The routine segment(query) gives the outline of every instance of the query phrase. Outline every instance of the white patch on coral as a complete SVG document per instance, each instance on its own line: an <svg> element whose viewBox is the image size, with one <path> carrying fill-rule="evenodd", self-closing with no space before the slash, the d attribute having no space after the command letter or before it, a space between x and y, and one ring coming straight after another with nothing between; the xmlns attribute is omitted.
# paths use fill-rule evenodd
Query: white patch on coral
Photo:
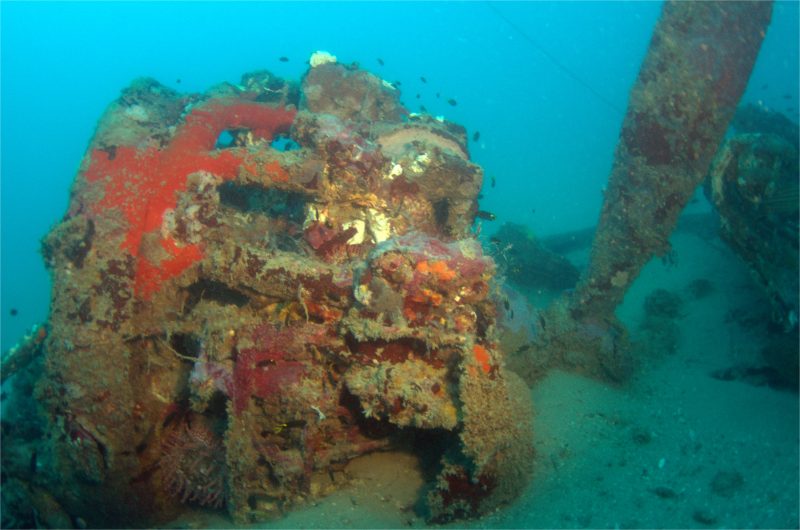
<svg viewBox="0 0 800 530"><path fill-rule="evenodd" d="M184 215L191 220L195 220L199 211L201 206L198 204L193 204L184 209Z"/></svg>
<svg viewBox="0 0 800 530"><path fill-rule="evenodd" d="M347 230L352 227L356 227L356 232L347 242L348 245L354 245L363 243L365 234L366 224L364 220L360 219L354 219L356 220L349 221L342 224L343 230Z"/></svg>
<svg viewBox="0 0 800 530"><path fill-rule="evenodd" d="M366 306L370 304L372 293L367 285L358 285L354 291L354 296L357 301Z"/></svg>
<svg viewBox="0 0 800 530"><path fill-rule="evenodd" d="M424 172L431 160L428 153L422 153L416 157L414 161L411 166L411 170L415 173L419 174Z"/></svg>
<svg viewBox="0 0 800 530"><path fill-rule="evenodd" d="M385 174L385 179L389 180L393 180L398 176L402 175L403 171L403 167L399 164L395 163L392 167L390 171L386 176Z"/></svg>
<svg viewBox="0 0 800 530"><path fill-rule="evenodd" d="M325 51L320 50L313 52L309 60L310 66L314 68L321 65L329 63L337 63L337 57Z"/></svg>
<svg viewBox="0 0 800 530"><path fill-rule="evenodd" d="M142 106L137 104L127 107L124 112L125 116L137 122L146 122L150 120L149 112Z"/></svg>
<svg viewBox="0 0 800 530"><path fill-rule="evenodd" d="M457 248L459 252L469 259L478 259L482 257L482 248L477 241L470 239L460 240L457 244Z"/></svg>
<svg viewBox="0 0 800 530"><path fill-rule="evenodd" d="M321 209L314 205L308 205L306 217L303 224L304 229L309 227L313 222L317 222L324 223L327 219L327 209Z"/></svg>
<svg viewBox="0 0 800 530"><path fill-rule="evenodd" d="M368 227L370 235L374 243L378 244L388 239L391 235L391 226L388 217L384 214L374 209L370 208L367 212Z"/></svg>
<svg viewBox="0 0 800 530"><path fill-rule="evenodd" d="M318 421L322 421L326 419L326 416L318 406L312 405L311 404L311 409L318 414Z"/></svg>

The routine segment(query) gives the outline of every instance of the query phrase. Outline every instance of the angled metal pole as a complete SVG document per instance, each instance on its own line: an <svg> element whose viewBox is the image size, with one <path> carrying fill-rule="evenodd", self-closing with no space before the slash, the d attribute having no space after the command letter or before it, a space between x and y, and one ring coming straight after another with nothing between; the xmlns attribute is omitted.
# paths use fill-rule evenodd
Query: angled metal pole
<svg viewBox="0 0 800 530"><path fill-rule="evenodd" d="M665 3L646 56L630 95L587 271L570 298L554 305L549 311L549 328L543 334L544 347L554 349L551 355L571 358L574 366L585 365L584 371L597 372L597 348L602 350L599 363L603 371L611 374L623 372L619 345L625 333L613 314L642 268L653 256L664 255L669 251L668 239L682 210L706 174L746 86L771 17L772 2L670 2Z"/></svg>

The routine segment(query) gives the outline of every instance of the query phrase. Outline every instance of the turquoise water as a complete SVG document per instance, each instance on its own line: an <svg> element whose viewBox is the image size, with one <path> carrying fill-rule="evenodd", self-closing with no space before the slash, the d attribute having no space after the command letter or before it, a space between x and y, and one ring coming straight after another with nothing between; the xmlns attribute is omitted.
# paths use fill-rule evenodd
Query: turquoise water
<svg viewBox="0 0 800 530"><path fill-rule="evenodd" d="M542 237L596 225L627 99L662 6L659 2L527 3L119 3L45 3L1 2L0 7L0 120L0 162L2 169L0 208L0 349L8 350L30 327L46 320L51 286L39 250L39 241L64 214L72 182L101 113L135 77L150 76L181 92L201 92L222 81L237 83L242 73L263 68L295 81L306 71L308 57L316 50L328 50L343 63L355 62L400 87L405 105L464 125L469 132L472 157L486 172L481 208L496 215L496 221L482 223L484 240L504 222L519 223ZM798 120L799 2L779 2L743 102L756 103ZM528 517L522 504L502 525L589 526L593 523L578 513L570 520ZM538 403L559 403L551 386L572 385L597 398L604 390L571 381L551 383L537 390ZM671 285L677 291L701 274L681 261L681 280ZM660 269L642 275L652 288L661 286L667 273ZM561 434L557 420L543 413L544 430L555 439ZM682 255L711 259L689 243L679 240ZM748 276L741 267L731 274L730 289L739 289ZM728 254L712 257L735 269L735 258ZM635 301L640 304L649 291L639 286ZM653 454L650 470L660 469L660 455ZM715 270L705 267L701 275L714 278ZM785 473L796 473L797 455ZM703 200L689 208L706 211ZM612 524L595 518L594 525Z"/></svg>
<svg viewBox="0 0 800 530"><path fill-rule="evenodd" d="M49 295L48 278L38 254L39 240L64 213L70 185L101 112L134 77L147 75L181 91L203 91L221 81L237 82L243 72L266 68L283 77L299 79L312 52L321 48L337 55L341 62L356 61L391 82L402 81L403 101L414 111L422 104L434 115L442 114L482 134L472 151L473 158L497 178L497 187L485 193L485 209L502 210L501 219L531 224L536 230L551 231L587 226L595 221L622 117L569 78L482 3L331 4L327 3L79 4L2 3L2 223L2 349L10 347L28 327L45 319ZM498 8L526 28L529 34L623 109L660 8L659 4L541 4L501 4ZM451 97L459 103L455 108L445 102Z"/></svg>
<svg viewBox="0 0 800 530"><path fill-rule="evenodd" d="M299 79L313 50L327 49L343 62L356 61L391 82L401 81L402 100L414 111L420 105L482 134L472 148L472 157L497 179L497 187L486 190L482 208L499 212L499 220L523 223L543 234L591 226L597 216L623 115L562 70L484 3L65 3L2 2L2 250L2 350L8 349L29 327L46 319L49 294L48 278L39 255L39 240L65 212L68 190L101 112L134 77L149 76L182 91L202 91L221 81L237 82L243 72L266 68L283 77ZM628 91L634 80L660 9L659 2L511 3L493 5L558 61L619 109L625 109ZM797 113L798 79L798 2L778 3L745 100L759 100L778 110ZM459 103L455 108L445 102L451 97Z"/></svg>

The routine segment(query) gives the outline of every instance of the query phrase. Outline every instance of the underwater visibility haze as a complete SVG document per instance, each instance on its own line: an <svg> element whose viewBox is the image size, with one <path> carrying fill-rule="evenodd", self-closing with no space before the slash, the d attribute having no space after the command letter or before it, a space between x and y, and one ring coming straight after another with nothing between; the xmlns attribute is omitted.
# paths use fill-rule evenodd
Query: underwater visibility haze
<svg viewBox="0 0 800 530"><path fill-rule="evenodd" d="M799 527L798 393L798 55L800 3L794 2L661 2L143 3L1 2L0 75L2 427L2 527L427 527Z"/></svg>

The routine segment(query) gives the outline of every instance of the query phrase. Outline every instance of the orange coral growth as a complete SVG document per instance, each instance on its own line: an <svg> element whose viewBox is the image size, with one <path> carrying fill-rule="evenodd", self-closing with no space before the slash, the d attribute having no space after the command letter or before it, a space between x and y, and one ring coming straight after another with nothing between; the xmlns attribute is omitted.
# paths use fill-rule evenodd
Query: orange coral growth
<svg viewBox="0 0 800 530"><path fill-rule="evenodd" d="M403 314L406 319L411 322L417 319L419 315L418 314L413 307L406 305L403 309Z"/></svg>
<svg viewBox="0 0 800 530"><path fill-rule="evenodd" d="M435 306L441 305L443 298L442 294L427 288L423 288L418 292L410 294L409 295L406 300L413 302L427 305L429 304Z"/></svg>
<svg viewBox="0 0 800 530"><path fill-rule="evenodd" d="M437 261L429 262L425 260L418 262L416 270L424 274L432 274L440 281L449 281L456 277L456 271L449 267L446 261Z"/></svg>
<svg viewBox="0 0 800 530"><path fill-rule="evenodd" d="M309 314L321 319L326 322L334 321L343 317L343 313L340 309L334 308L330 308L325 305L312 301L306 299L305 304Z"/></svg>
<svg viewBox="0 0 800 530"><path fill-rule="evenodd" d="M480 365L484 373L489 373L491 367L490 362L490 358L488 350L479 344L475 344L473 347L473 351L475 359Z"/></svg>
<svg viewBox="0 0 800 530"><path fill-rule="evenodd" d="M437 306L442 304L443 298L442 294L427 288L424 288L420 291L425 295L432 305Z"/></svg>

